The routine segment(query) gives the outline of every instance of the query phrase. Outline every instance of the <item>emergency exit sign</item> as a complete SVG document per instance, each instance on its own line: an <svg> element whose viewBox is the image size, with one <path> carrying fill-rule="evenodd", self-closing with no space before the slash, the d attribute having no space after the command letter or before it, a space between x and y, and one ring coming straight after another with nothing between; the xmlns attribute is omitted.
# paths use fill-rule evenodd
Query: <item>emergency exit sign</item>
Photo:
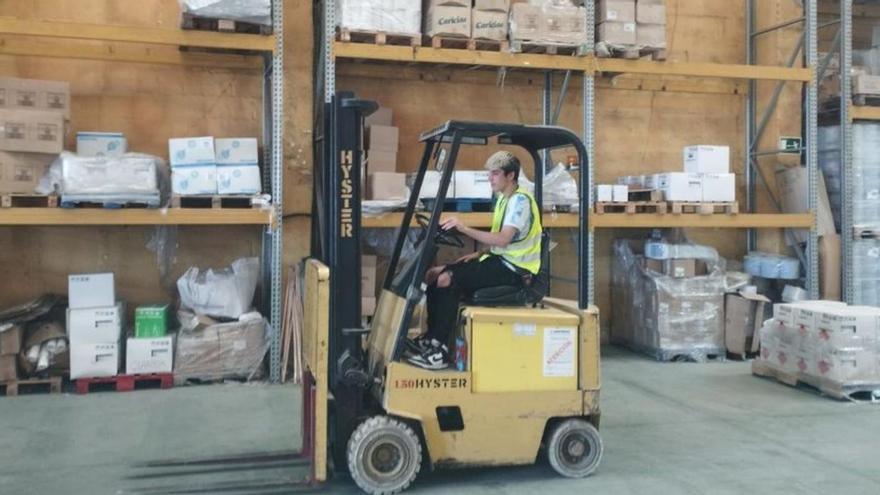
<svg viewBox="0 0 880 495"><path fill-rule="evenodd" d="M796 154L801 152L802 146L802 139L799 137L781 137L779 141L779 150L785 153L792 153Z"/></svg>

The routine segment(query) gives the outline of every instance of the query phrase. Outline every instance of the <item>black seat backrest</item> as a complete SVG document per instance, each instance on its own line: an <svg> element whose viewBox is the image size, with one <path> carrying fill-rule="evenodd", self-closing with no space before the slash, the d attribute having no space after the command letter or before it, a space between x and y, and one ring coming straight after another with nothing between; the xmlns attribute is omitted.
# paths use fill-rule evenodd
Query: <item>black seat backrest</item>
<svg viewBox="0 0 880 495"><path fill-rule="evenodd" d="M531 285L525 288L527 292L526 304L535 304L548 295L550 282L550 240L548 232L544 230L541 236L541 266L539 271L536 275L532 276Z"/></svg>
<svg viewBox="0 0 880 495"><path fill-rule="evenodd" d="M524 284L513 286L502 286L490 287L478 290L465 302L478 306L521 306L538 304L549 292L550 268L550 242L548 233L543 231L541 241L541 268L536 275L526 274L523 279Z"/></svg>

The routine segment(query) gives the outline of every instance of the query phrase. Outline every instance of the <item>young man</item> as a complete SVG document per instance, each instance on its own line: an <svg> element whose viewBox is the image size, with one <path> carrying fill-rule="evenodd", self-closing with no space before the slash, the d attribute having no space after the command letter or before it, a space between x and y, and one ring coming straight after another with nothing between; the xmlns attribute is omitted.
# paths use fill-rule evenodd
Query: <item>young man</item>
<svg viewBox="0 0 880 495"><path fill-rule="evenodd" d="M434 267L426 274L428 331L426 335L409 343L412 354L408 361L419 366L430 369L445 369L450 361L448 347L450 336L456 326L459 314L459 303L462 297L468 297L478 290L490 287L521 285L524 276L537 274L540 269L542 227L537 203L531 194L519 187L520 162L512 153L501 151L492 155L485 163L493 193L496 197L491 231L487 232L466 226L456 217L447 218L439 227L447 231L453 229L485 246L483 250L462 257L453 264Z"/></svg>

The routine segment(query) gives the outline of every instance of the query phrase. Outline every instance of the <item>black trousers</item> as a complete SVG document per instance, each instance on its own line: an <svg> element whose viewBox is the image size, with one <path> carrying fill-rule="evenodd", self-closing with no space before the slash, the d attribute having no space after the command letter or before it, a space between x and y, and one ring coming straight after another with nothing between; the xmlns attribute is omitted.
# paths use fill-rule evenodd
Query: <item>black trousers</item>
<svg viewBox="0 0 880 495"><path fill-rule="evenodd" d="M485 288L499 286L516 286L522 284L522 277L504 264L500 256L491 255L483 261L472 261L458 264L448 265L447 269L452 275L452 282L450 286L445 288L436 287L436 283L429 286L426 293L427 297L427 307L428 331L427 336L448 345L450 337L457 323L459 304L462 298L471 296L475 291Z"/></svg>

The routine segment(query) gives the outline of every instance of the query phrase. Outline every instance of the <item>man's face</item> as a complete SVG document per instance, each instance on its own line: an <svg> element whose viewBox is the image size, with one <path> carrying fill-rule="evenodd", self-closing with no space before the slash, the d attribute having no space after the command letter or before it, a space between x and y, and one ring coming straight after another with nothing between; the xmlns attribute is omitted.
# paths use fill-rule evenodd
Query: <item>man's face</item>
<svg viewBox="0 0 880 495"><path fill-rule="evenodd" d="M489 172L489 180L493 193L498 193L504 191L513 181L513 173L506 174L502 169L495 169Z"/></svg>

